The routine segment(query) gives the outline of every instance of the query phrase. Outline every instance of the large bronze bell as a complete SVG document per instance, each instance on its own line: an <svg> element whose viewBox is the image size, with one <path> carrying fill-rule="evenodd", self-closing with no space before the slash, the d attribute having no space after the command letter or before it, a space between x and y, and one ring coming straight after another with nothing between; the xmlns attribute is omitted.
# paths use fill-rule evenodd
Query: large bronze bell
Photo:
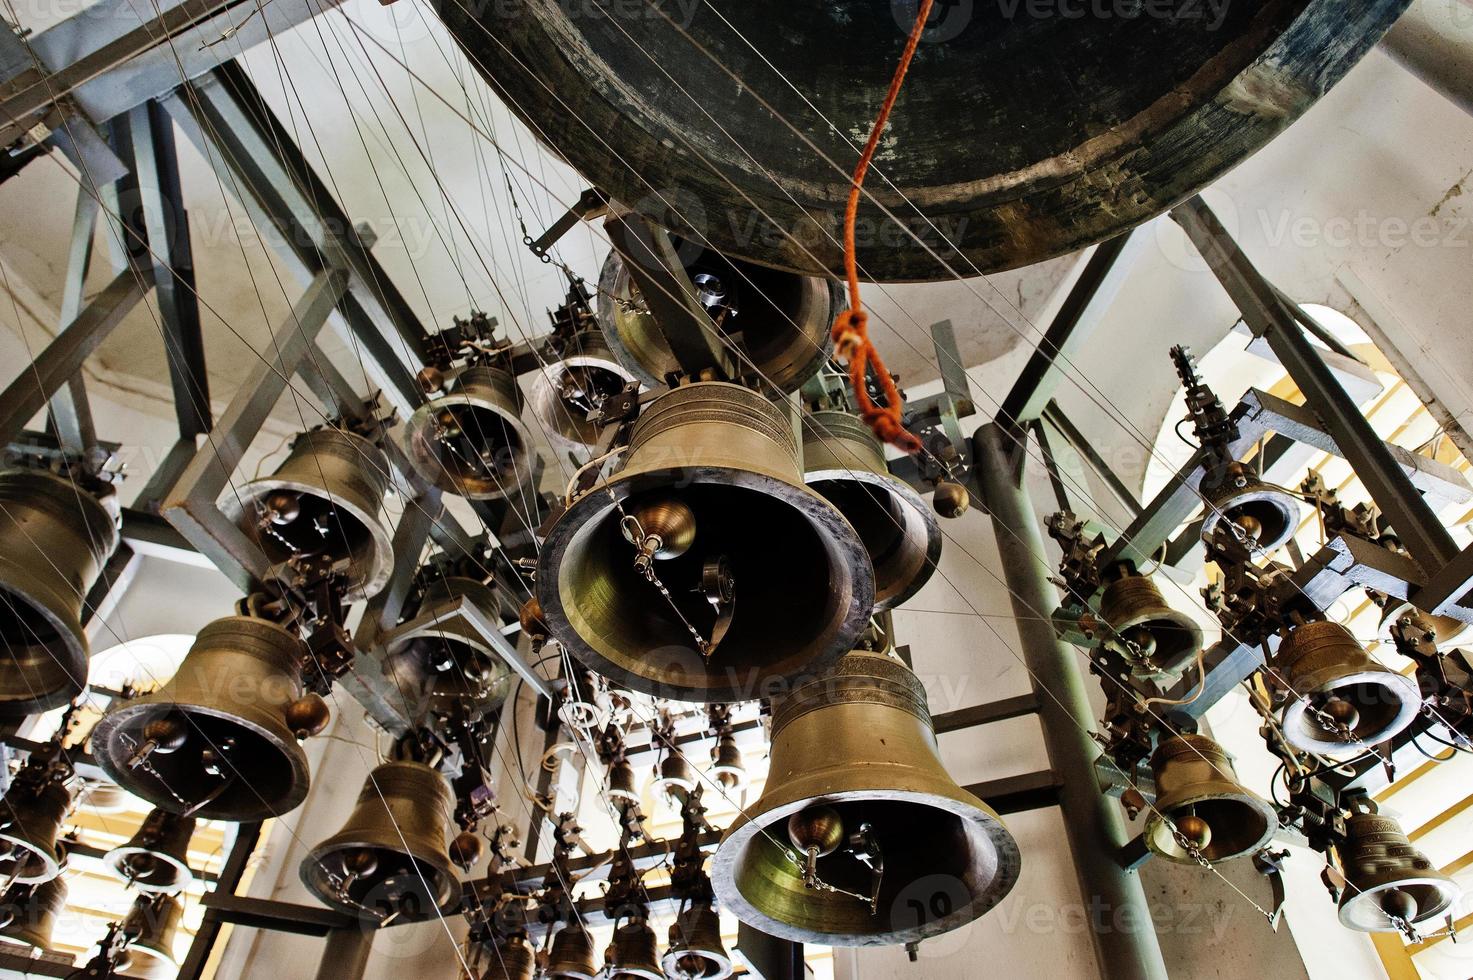
<svg viewBox="0 0 1473 980"><path fill-rule="evenodd" d="M393 680L411 717L419 718L427 711L478 716L499 706L509 693L512 679L509 668L483 636L462 617L450 617L399 638L390 646L383 670ZM419 617L464 596L494 621L501 607L494 588L469 577L449 576L436 578L427 585L416 608L406 613L406 619Z"/></svg>
<svg viewBox="0 0 1473 980"><path fill-rule="evenodd" d="M184 908L181 898L167 894L158 893L138 896L122 923L122 931L129 939L118 965L119 972L126 976L154 980L166 980L175 976L179 967L173 949L174 941L182 919Z"/></svg>
<svg viewBox="0 0 1473 980"><path fill-rule="evenodd" d="M488 967L479 980L533 980L536 968L534 949L524 936L513 935L488 946L489 960Z"/></svg>
<svg viewBox="0 0 1473 980"><path fill-rule="evenodd" d="M1284 702L1280 722L1285 738L1296 748L1316 752L1365 751L1368 747L1387 741L1411 724L1420 708L1421 698L1417 682L1377 663L1344 626L1326 620L1296 626L1281 644L1266 676Z"/></svg>
<svg viewBox="0 0 1473 980"><path fill-rule="evenodd" d="M1144 838L1151 851L1169 860L1185 864L1198 863L1193 851L1214 863L1254 853L1269 842L1279 823L1273 806L1239 784L1230 757L1213 739L1195 733L1167 736L1158 745L1152 757L1156 798L1145 823Z"/></svg>
<svg viewBox="0 0 1473 980"><path fill-rule="evenodd" d="M345 575L349 598L366 598L378 592L387 581L394 560L390 532L380 518L390 478L388 459L380 448L359 435L332 427L305 432L297 437L287 458L270 476L254 479L221 500L222 511L259 545L273 563L310 560L330 562Z"/></svg>
<svg viewBox="0 0 1473 980"><path fill-rule="evenodd" d="M1248 468L1235 463L1216 486L1201 488L1206 506L1201 532L1202 540L1210 542L1219 530L1234 534L1235 539L1250 544L1255 552L1272 552L1287 542L1297 529L1301 514L1300 499L1287 491L1264 483Z"/></svg>
<svg viewBox="0 0 1473 980"><path fill-rule="evenodd" d="M733 820L712 862L711 881L722 906L753 927L780 938L826 945L880 945L913 942L959 927L980 917L1011 890L1020 870L1019 848L994 811L955 783L942 766L922 684L900 661L876 653L856 652L845 656L829 673L774 702L770 772L762 797Z"/></svg>
<svg viewBox="0 0 1473 980"><path fill-rule="evenodd" d="M669 946L662 960L663 974L669 980L723 980L733 974L732 960L722 941L719 915L710 905L697 903L681 912L669 929Z"/></svg>
<svg viewBox="0 0 1473 980"><path fill-rule="evenodd" d="M576 453L598 442L600 428L588 419L590 414L600 409L606 399L619 393L634 377L616 358L600 331L592 329L576 334L564 349L559 360L545 366L534 375L528 401L532 414L553 448L563 454Z"/></svg>
<svg viewBox="0 0 1473 980"><path fill-rule="evenodd" d="M579 921L566 925L553 936L546 967L543 973L546 980L591 980L601 972L595 961L592 937Z"/></svg>
<svg viewBox="0 0 1473 980"><path fill-rule="evenodd" d="M467 368L457 376L449 393L420 405L409 421L406 434L412 459L423 477L446 492L474 500L498 499L517 494L519 487L530 479L535 455L529 432L519 418L523 400L514 375L499 368L481 365Z"/></svg>
<svg viewBox="0 0 1473 980"><path fill-rule="evenodd" d="M720 332L735 353L737 373L750 376L764 391L793 392L814 375L832 354L830 328L841 299L828 280L784 272L739 260L732 260L691 242L680 242L676 250L694 286L696 298L711 317L713 329ZM601 272L597 314L607 343L626 370L648 387L663 385L669 376L680 371L680 365L627 270L625 258L611 251Z"/></svg>
<svg viewBox="0 0 1473 980"><path fill-rule="evenodd" d="M56 922L65 910L68 893L66 877L59 875L40 884L12 886L0 901L0 915L5 921L0 930L0 937L40 950L50 950Z"/></svg>
<svg viewBox="0 0 1473 980"><path fill-rule="evenodd" d="M1106 642L1131 664L1137 674L1148 677L1165 677L1179 673L1192 663L1203 642L1202 629L1190 616L1170 607L1151 576L1129 572L1109 581L1100 597L1100 616L1115 635Z"/></svg>
<svg viewBox="0 0 1473 980"><path fill-rule="evenodd" d="M1462 888L1437 869L1425 855L1412 844L1395 819L1373 812L1356 812L1346 819L1346 839L1339 852L1346 883L1339 904L1339 919L1344 926L1364 932L1403 931L1397 920L1409 926L1441 917L1461 898Z"/></svg>
<svg viewBox="0 0 1473 980"><path fill-rule="evenodd" d="M873 610L873 573L862 541L837 508L803 484L793 427L781 409L752 391L729 383L703 382L676 388L653 400L636 422L623 469L578 497L550 529L541 552L536 585L550 634L585 664L622 687L662 697L691 701L736 701L766 697L799 676L812 675L850 649Z"/></svg>
<svg viewBox="0 0 1473 980"><path fill-rule="evenodd" d="M111 872L134 888L144 892L177 892L193 880L193 873L188 864L188 846L195 830L196 820L155 807L149 812L139 829L130 840L106 853L103 860Z"/></svg>
<svg viewBox="0 0 1473 980"><path fill-rule="evenodd" d="M91 738L98 764L116 783L159 808L204 818L239 821L261 819L290 811L304 799L310 782L306 756L286 718L289 708L304 696L299 672L307 654L306 646L293 632L261 618L234 616L216 620L202 629L175 675L156 692L115 704L98 723Z"/></svg>
<svg viewBox="0 0 1473 980"><path fill-rule="evenodd" d="M664 975L658 952L658 939L652 927L645 920L633 920L617 927L605 955L605 970L608 977L626 980L664 980Z"/></svg>
<svg viewBox="0 0 1473 980"><path fill-rule="evenodd" d="M327 905L349 914L373 918L406 920L430 918L459 899L460 887L449 858L446 831L455 805L447 781L435 769L415 761L398 761L381 764L368 776L354 808L340 831L315 847L300 865L300 877L309 890Z"/></svg>
<svg viewBox="0 0 1473 980"><path fill-rule="evenodd" d="M80 620L86 593L120 540L116 518L102 502L71 482L42 471L12 470L0 474L0 714L24 715L45 711L69 702L82 692L87 683L89 646Z"/></svg>
<svg viewBox="0 0 1473 980"><path fill-rule="evenodd" d="M909 485L889 475L883 447L865 423L850 412L818 410L803 419L803 456L806 483L836 506L858 532L870 556L875 576L875 599L877 608L885 609L897 606L913 596L931 577L941 552L942 534L935 514Z"/></svg>
<svg viewBox="0 0 1473 980"><path fill-rule="evenodd" d="M41 884L56 877L64 871L66 856L57 839L63 823L72 807L72 792L67 783L42 776L30 779L31 770L23 768L0 801L0 879L19 884Z"/></svg>

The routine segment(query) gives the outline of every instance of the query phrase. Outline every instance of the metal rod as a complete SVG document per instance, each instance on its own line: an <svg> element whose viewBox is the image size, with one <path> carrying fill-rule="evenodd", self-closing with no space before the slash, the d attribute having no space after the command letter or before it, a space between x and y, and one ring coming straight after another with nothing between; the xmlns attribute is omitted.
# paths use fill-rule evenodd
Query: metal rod
<svg viewBox="0 0 1473 980"><path fill-rule="evenodd" d="M234 838L212 894L229 896L238 888L260 838L261 826L259 822L237 824ZM209 959L225 919L214 910L207 908L199 928L196 932L187 954L178 971L177 980L199 980Z"/></svg>
<svg viewBox="0 0 1473 980"><path fill-rule="evenodd" d="M1043 735L1051 767L1060 777L1058 797L1083 899L1090 908L1091 936L1102 975L1115 980L1166 980L1167 973L1148 908L1139 878L1123 869L1115 858L1128 839L1118 805L1100 791L1094 768L1100 750L1088 734L1095 723L1075 650L1058 638L1048 617L1059 599L1043 557L1045 551L1039 521L1021 477L1022 452L1008 453L1014 440L995 424L983 426L974 437L974 459L981 497L992 518L1001 565L1012 599L1023 657L1032 677Z"/></svg>
<svg viewBox="0 0 1473 980"><path fill-rule="evenodd" d="M351 927L336 929L329 933L326 941L317 976L318 980L358 980L364 975L370 956L376 930L360 924Z"/></svg>

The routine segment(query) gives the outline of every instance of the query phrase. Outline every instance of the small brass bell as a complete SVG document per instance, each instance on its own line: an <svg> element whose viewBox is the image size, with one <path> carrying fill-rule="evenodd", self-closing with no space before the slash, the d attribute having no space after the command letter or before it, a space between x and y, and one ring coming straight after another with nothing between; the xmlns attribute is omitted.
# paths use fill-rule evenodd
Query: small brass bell
<svg viewBox="0 0 1473 980"><path fill-rule="evenodd" d="M1462 887L1438 870L1425 855L1414 846L1395 819L1373 812L1356 812L1346 819L1346 840L1339 850L1346 884L1339 903L1339 920L1348 928L1367 932L1404 931L1403 927L1441 918L1462 896Z"/></svg>
<svg viewBox="0 0 1473 980"><path fill-rule="evenodd" d="M1316 752L1362 751L1394 737L1414 720L1422 702L1417 682L1377 663L1346 628L1335 622L1319 621L1296 626L1282 642L1266 676L1284 701L1280 723L1286 739L1296 748Z"/></svg>
<svg viewBox="0 0 1473 980"><path fill-rule="evenodd" d="M1111 629L1114 635L1107 643L1132 665L1139 676L1162 677L1179 673L1192 663L1203 643L1202 630L1191 617L1169 606L1152 577L1129 572L1109 581L1100 599L1100 617Z"/></svg>
<svg viewBox="0 0 1473 980"><path fill-rule="evenodd" d="M406 434L412 460L422 476L443 491L472 500L500 499L518 494L518 488L532 479L535 454L529 432L520 419L522 395L513 375L499 368L481 365L468 367L457 376L449 394L420 405L409 421Z"/></svg>
<svg viewBox="0 0 1473 980"><path fill-rule="evenodd" d="M81 693L87 684L89 647L80 619L87 592L120 540L116 516L100 500L68 481L37 470L11 470L0 473L0 715L24 716L67 704Z"/></svg>
<svg viewBox="0 0 1473 980"><path fill-rule="evenodd" d="M532 980L536 971L535 952L525 936L513 935L488 946L489 958L488 968L481 976L480 980Z"/></svg>
<svg viewBox="0 0 1473 980"><path fill-rule="evenodd" d="M584 670L579 672L578 681L568 685L557 711L559 721L574 733L599 731L605 727L613 717L614 705L606 686L600 677L591 671Z"/></svg>
<svg viewBox="0 0 1473 980"><path fill-rule="evenodd" d="M0 931L0 937L41 950L50 950L56 921L64 913L67 901L68 887L65 877L59 875L40 884L16 885L7 891L0 903L0 915L8 920Z"/></svg>
<svg viewBox="0 0 1473 980"><path fill-rule="evenodd" d="M1234 462L1229 466L1221 481L1215 487L1201 487L1206 507L1201 532L1202 541L1211 542L1219 532L1232 534L1235 540L1248 545L1255 552L1272 552L1287 542L1297 530L1301 515L1300 499L1288 491L1264 484L1250 468Z"/></svg>
<svg viewBox="0 0 1473 980"><path fill-rule="evenodd" d="M605 954L605 971L610 978L624 978L628 980L665 980L663 970L658 953L658 940L654 931L646 921L637 920L623 923L615 930L612 941Z"/></svg>
<svg viewBox="0 0 1473 980"><path fill-rule="evenodd" d="M369 776L348 819L339 832L316 846L300 864L300 877L309 890L324 903L346 913L370 918L414 920L429 918L452 905L460 896L460 885L452 870L445 833L455 805L447 781L435 770L419 762L399 761L381 764Z"/></svg>
<svg viewBox="0 0 1473 980"><path fill-rule="evenodd" d="M1011 890L1020 870L1017 844L993 810L952 781L941 763L922 684L901 662L880 654L857 652L845 656L830 672L774 702L770 772L762 797L735 818L712 861L711 881L721 905L751 926L779 938L830 945L878 945L914 942L959 927L980 917ZM937 881L948 881L946 902L929 904ZM928 888L920 912L906 899Z"/></svg>
<svg viewBox="0 0 1473 980"><path fill-rule="evenodd" d="M1214 863L1254 853L1269 842L1279 823L1273 806L1239 784L1229 756L1215 741L1200 734L1181 734L1163 738L1151 759L1157 798L1146 819L1144 840L1151 851L1175 863L1194 864L1198 861L1193 852Z"/></svg>
<svg viewBox="0 0 1473 980"><path fill-rule="evenodd" d="M193 873L188 864L188 846L195 830L196 820L154 807L148 814L139 829L129 841L105 854L103 860L111 872L126 883L144 892L177 892L193 880Z"/></svg>
<svg viewBox="0 0 1473 980"><path fill-rule="evenodd" d="M690 906L679 914L669 930L669 947L662 960L664 976L670 980L724 980L733 974L733 962L722 941L719 915L710 905L697 903Z"/></svg>
<svg viewBox="0 0 1473 980"><path fill-rule="evenodd" d="M510 669L483 636L462 617L454 616L442 620L395 641L387 652L383 670L394 682L411 717L421 719L426 711L443 714L453 712L476 718L500 706L511 689L512 679ZM477 580L465 577L451 576L434 579L425 589L422 600L404 616L407 621L433 611L436 607L464 597L494 621L499 614L500 604L495 589Z"/></svg>
<svg viewBox="0 0 1473 980"><path fill-rule="evenodd" d="M306 756L287 720L290 707L303 696L300 671L308 651L297 635L268 620L234 615L217 620L203 628L175 675L156 692L115 704L97 725L91 738L99 766L121 786L159 808L205 818L238 821L260 819L290 811L304 799L310 783Z"/></svg>
<svg viewBox="0 0 1473 980"><path fill-rule="evenodd" d="M545 366L534 375L529 398L531 411L552 447L561 454L577 453L598 442L600 427L589 420L590 414L598 410L607 398L617 395L634 377L615 357L598 330L579 332L567 346L561 359Z"/></svg>
<svg viewBox="0 0 1473 980"><path fill-rule="evenodd" d="M843 298L827 280L782 272L741 260L732 260L690 242L679 242L677 250L694 285L699 302L738 351L738 372L755 375L764 389L770 386L783 393L797 391L832 355L831 325ZM601 272L598 294L598 318L605 340L622 366L647 387L659 387L682 369L662 331L650 313L638 288L631 280L623 257L611 250Z"/></svg>
<svg viewBox="0 0 1473 980"><path fill-rule="evenodd" d="M184 908L181 899L171 895L159 893L138 896L122 923L121 929L128 941L118 965L120 974L145 980L168 980L176 975L178 968L173 949L175 938L182 920Z"/></svg>
<svg viewBox="0 0 1473 980"><path fill-rule="evenodd" d="M652 789L655 795L679 799L695 789L699 777L683 754L671 748L660 762L659 774L652 784Z"/></svg>
<svg viewBox="0 0 1473 980"><path fill-rule="evenodd" d="M543 975L548 980L591 980L601 972L594 959L593 939L581 923L575 922L566 925L553 936L546 968Z"/></svg>
<svg viewBox="0 0 1473 980"><path fill-rule="evenodd" d="M221 500L222 511L254 540L274 564L307 560L329 562L344 575L350 600L374 596L387 582L394 558L390 534L381 517L391 475L387 458L380 448L357 434L334 428L312 430L298 435L286 460L269 476L250 481Z"/></svg>
<svg viewBox="0 0 1473 980"><path fill-rule="evenodd" d="M540 555L536 589L552 637L592 669L631 691L690 701L752 700L822 668L851 648L873 610L873 572L860 537L833 505L803 484L792 424L780 409L756 393L733 384L706 381L676 388L655 399L636 420L622 470L573 502L550 529Z"/></svg>
<svg viewBox="0 0 1473 980"><path fill-rule="evenodd" d="M23 768L0 801L0 879L20 884L39 884L57 877L64 869L66 857L58 839L62 824L71 808L72 796L68 784L39 776L35 779L25 778L29 771Z"/></svg>
<svg viewBox="0 0 1473 980"><path fill-rule="evenodd" d="M729 734L720 735L713 750L713 764L710 770L711 775L723 789L729 792L741 789L747 785L749 778L742 754L733 735Z"/></svg>
<svg viewBox="0 0 1473 980"><path fill-rule="evenodd" d="M638 802L640 798L637 777L631 764L626 760L620 760L609 766L607 778L607 793L614 801Z"/></svg>
<svg viewBox="0 0 1473 980"><path fill-rule="evenodd" d="M817 411L803 418L803 455L806 484L833 503L860 535L875 571L875 607L882 609L894 608L913 596L931 577L941 552L942 536L936 515L910 486L889 474L882 444L859 417L843 411Z"/></svg>

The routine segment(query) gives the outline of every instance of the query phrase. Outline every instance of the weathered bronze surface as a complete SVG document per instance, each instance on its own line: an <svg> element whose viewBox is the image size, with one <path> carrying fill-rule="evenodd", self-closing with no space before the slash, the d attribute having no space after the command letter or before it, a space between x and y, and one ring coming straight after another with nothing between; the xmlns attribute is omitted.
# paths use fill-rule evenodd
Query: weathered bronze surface
<svg viewBox="0 0 1473 980"><path fill-rule="evenodd" d="M1214 741L1202 735L1186 734L1164 738L1152 757L1156 798L1145 823L1145 842L1153 852L1171 861L1186 864L1197 864L1196 858L1178 839L1173 830L1188 838L1205 860L1216 862L1252 854L1268 843L1278 824L1273 806L1240 785L1228 754Z"/></svg>
<svg viewBox="0 0 1473 980"><path fill-rule="evenodd" d="M1395 915L1412 925L1441 917L1462 896L1462 887L1439 871L1425 855L1412 844L1396 820L1377 813L1358 812L1346 819L1346 843L1340 857L1347 884L1341 895L1339 917L1342 925L1355 930L1370 932L1399 930L1390 916Z"/></svg>
<svg viewBox="0 0 1473 980"><path fill-rule="evenodd" d="M1316 752L1360 752L1395 736L1414 720L1422 702L1417 682L1377 663L1345 627L1331 621L1305 623L1291 631L1270 663L1269 682L1285 700L1280 723L1286 739L1298 749Z"/></svg>
<svg viewBox="0 0 1473 980"><path fill-rule="evenodd" d="M520 483L529 480L535 455L528 430L520 418L522 396L513 374L495 367L472 366L458 375L449 393L420 405L409 421L406 434L414 464L424 478L446 492L471 499L499 499L517 493Z"/></svg>

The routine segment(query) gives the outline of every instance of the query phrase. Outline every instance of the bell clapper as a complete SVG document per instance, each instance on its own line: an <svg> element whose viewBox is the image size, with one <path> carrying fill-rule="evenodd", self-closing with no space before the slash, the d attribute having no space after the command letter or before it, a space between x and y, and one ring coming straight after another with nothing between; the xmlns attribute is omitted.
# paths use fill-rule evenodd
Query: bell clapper
<svg viewBox="0 0 1473 980"><path fill-rule="evenodd" d="M625 538L637 547L634 569L661 593L692 636L703 657L709 657L714 648L689 621L676 603L671 593L654 571L654 560L678 557L685 553L694 541L695 518L689 507L679 501L665 500L641 506L636 514L629 514L616 499L616 505L621 513L620 528Z"/></svg>
<svg viewBox="0 0 1473 980"><path fill-rule="evenodd" d="M130 769L135 769L145 764L149 757L154 753L165 755L174 752L184 744L188 734L183 720L172 714L150 720L144 727L142 732L143 740L129 757L127 764Z"/></svg>
<svg viewBox="0 0 1473 980"><path fill-rule="evenodd" d="M1173 840L1198 864L1206 869L1212 869L1212 864L1202 852L1210 845L1212 837L1212 828L1205 820L1196 814L1195 807L1187 807L1185 813L1169 818Z"/></svg>
<svg viewBox="0 0 1473 980"><path fill-rule="evenodd" d="M851 897L868 905L872 915L877 913L878 898L883 872L883 858L869 823L862 823L855 834L846 838L842 819L836 810L827 806L812 806L790 816L788 823L788 837L802 857L797 862L802 869L803 884L806 888ZM817 861L837 851L841 848L872 870L872 894L867 896L834 886L818 876Z"/></svg>

